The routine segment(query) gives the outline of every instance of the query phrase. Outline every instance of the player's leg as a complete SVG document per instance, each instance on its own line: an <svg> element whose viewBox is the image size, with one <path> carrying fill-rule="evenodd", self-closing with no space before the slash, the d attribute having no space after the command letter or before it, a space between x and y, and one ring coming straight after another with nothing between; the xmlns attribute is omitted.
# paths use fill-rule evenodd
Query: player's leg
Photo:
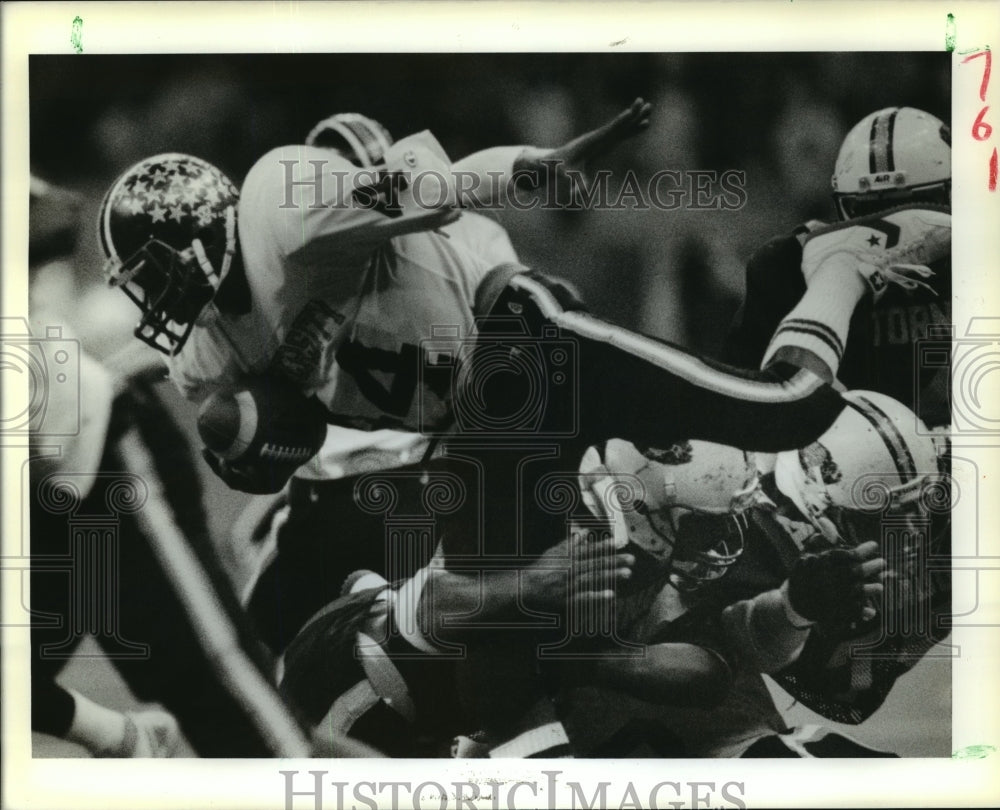
<svg viewBox="0 0 1000 810"><path fill-rule="evenodd" d="M539 433L575 433L584 446L612 436L655 447L679 439L701 439L765 452L805 446L828 428L844 405L839 394L810 372L790 367L774 366L766 371L743 371L701 359L673 345L634 333L588 314L565 287L519 265L503 265L490 272L477 291L476 310L483 315L477 323L483 369L468 377L478 386L471 407L480 401L488 416L521 413L532 395L545 411L539 421ZM510 374L489 374L493 348L505 341L523 356L527 345L543 365L540 393L530 388L530 375L521 375L522 383ZM528 332L528 337L518 336L517 329Z"/></svg>
<svg viewBox="0 0 1000 810"><path fill-rule="evenodd" d="M311 615L339 596L345 577L359 567L376 568L373 564L360 565L355 558L359 549L380 548L379 537L374 537L366 515L358 513L352 500L354 478L316 482L293 478L290 483L287 515L276 530L276 553L263 570L253 588L247 606L255 627L264 641L275 654L280 654Z"/></svg>
<svg viewBox="0 0 1000 810"><path fill-rule="evenodd" d="M364 491L381 483L392 488L394 496L392 510L398 516L423 514L422 496L428 479L421 479L422 467L411 466L376 474L318 481L293 478L289 485L289 507L287 517L277 530L277 553L262 572L249 599L248 610L260 635L275 654L280 654L312 615L340 596L345 579L355 570L372 570L391 580L410 577L427 563L433 550L433 543L422 549L401 533L392 531L390 516L358 501L367 497Z"/></svg>
<svg viewBox="0 0 1000 810"><path fill-rule="evenodd" d="M191 453L179 430L152 392L133 390L117 400L112 417L110 449L103 468L144 481L146 498L139 509L122 515L119 525L120 575L118 624L121 636L148 644L147 658L113 658L114 663L138 699L161 703L176 716L186 737L200 756L244 756L307 755L308 749L304 733L275 692L271 662L241 608L209 538ZM90 497L109 498L113 479Z"/></svg>

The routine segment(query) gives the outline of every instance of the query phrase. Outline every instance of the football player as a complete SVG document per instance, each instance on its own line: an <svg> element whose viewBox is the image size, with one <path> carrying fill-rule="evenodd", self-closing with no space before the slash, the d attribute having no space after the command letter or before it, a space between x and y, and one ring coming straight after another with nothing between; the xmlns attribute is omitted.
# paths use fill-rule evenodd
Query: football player
<svg viewBox="0 0 1000 810"><path fill-rule="evenodd" d="M186 155L163 155L140 162L114 182L101 209L100 230L109 281L124 290L143 312L136 336L168 355L173 381L196 402L216 390L239 387L249 375L277 374L322 405L330 422L367 431L386 427L449 436L442 452L446 462L482 470L511 468L511 430L537 446L539 435L558 437L525 478L489 484L472 475L467 510L444 529L445 559L515 546L514 557L543 552L558 535L539 509L520 525L520 491L579 458L587 446L616 435L651 446L687 436L771 451L807 444L833 422L844 402L812 373L776 362L763 372L737 373L589 316L564 286L516 264L491 268L479 253L438 230L460 216L452 181L461 171L479 180L480 195L509 185L519 167L579 160L640 128L649 111L639 102L608 125L551 152L515 147L485 150L452 165L429 132L404 138L386 149L384 170L365 170L319 147L285 147L268 152L251 170L241 192L215 167ZM235 486L252 485L261 467L268 482L286 480L295 468L288 464L280 476L265 458L241 468L215 458L215 468ZM557 386L539 399L525 359Z"/></svg>
<svg viewBox="0 0 1000 810"><path fill-rule="evenodd" d="M728 337L725 360L744 367L758 367L772 357L802 362L803 354L790 344L808 346L815 371L848 387L882 392L911 407L929 428L949 423L948 368L923 369L915 364L918 342L933 347L935 336L946 351L950 343L934 327L947 328L951 322L950 218L951 156L949 127L929 113L907 107L890 107L865 116L846 136L837 159L832 180L838 223L809 222L759 248L747 264L745 300ZM869 259L899 253L904 237L899 228L923 228L925 243L908 257L898 256L899 272L879 271Z"/></svg>
<svg viewBox="0 0 1000 810"><path fill-rule="evenodd" d="M272 668L243 615L209 537L190 445L155 388L163 369L155 354L136 342L99 363L84 352L80 357L78 388L58 384L55 366L34 393L46 404L33 415L30 472L32 729L82 744L98 757L169 757L176 751L181 733L200 756L267 756L310 752L307 736L270 683ZM45 269L64 274L79 230L79 202L67 191L34 179L29 212L31 276ZM54 680L81 642L88 628L138 700L160 703L167 709L118 712L93 701L77 690L60 687ZM31 317L38 334L62 322L49 308L55 302L33 297Z"/></svg>
<svg viewBox="0 0 1000 810"><path fill-rule="evenodd" d="M849 392L849 407L817 442L762 465L775 471L757 478L757 461L732 448L693 442L646 454L621 441L608 442L591 461L611 479L637 480L633 501L620 511L624 551L638 559L670 559L670 582L633 621L632 636L659 642L679 640L713 626L727 641L721 648L733 666L733 686L716 707L656 706L589 688L569 693L565 723L572 738L590 740L588 748L600 755L621 755L623 749L681 756L888 756L840 734L787 728L759 673L769 673L806 705L831 720L859 724L881 705L896 678L912 664L915 615L934 591L925 569L936 553L928 530L930 514L946 506L934 444L912 412L894 400L872 392Z"/></svg>
<svg viewBox="0 0 1000 810"><path fill-rule="evenodd" d="M424 493L429 483L423 458L431 440L420 433L385 428L368 432L330 424L324 444L316 456L294 472L283 494L288 507L277 513L265 513L262 534L267 536L272 520L276 544L249 590L248 608L267 644L279 655L307 618L340 595L341 584L352 571L370 569L394 580L412 575L427 559L412 559L401 548L388 549L384 513L361 508L355 488L376 470L394 470L390 483L399 498L396 507L400 514L421 514ZM382 166L394 138L379 122L357 113L340 113L320 121L306 137L306 145L332 150L359 168L372 170ZM439 229L448 239L466 246L488 266L517 261L516 253L504 228L486 216L467 210L458 220ZM351 542L342 542L316 531L316 526L338 526L337 537L351 538Z"/></svg>
<svg viewBox="0 0 1000 810"><path fill-rule="evenodd" d="M508 571L481 584L448 571L439 557L409 580L391 585L374 572L358 572L346 581L344 595L314 615L290 645L285 657L282 690L319 729L360 739L395 756L564 756L572 750L559 722L540 723L495 745L494 735L505 730L495 717L483 716L476 696L493 679L476 664L489 665L491 658L467 656L450 642L469 641L468 628L451 628L440 620L446 616L476 614L481 621L491 623L489 642L505 650L511 648L503 628L524 619L518 608L566 617L568 608L581 612L610 603L615 583L627 582L636 558L629 552L618 552L610 535L596 541L591 531L577 526L570 535L519 571ZM575 680L631 692L652 700L709 705L724 692L730 671L707 633L695 641L693 635L684 641L649 645L641 659L624 666L617 660L606 660L581 646L584 660L575 660L567 673ZM506 692L519 691L516 699L505 700L505 710L512 714L533 702L537 712L550 701L547 684L530 667L505 670ZM509 729L519 728L519 716L507 718ZM515 605L511 592L521 597Z"/></svg>
<svg viewBox="0 0 1000 810"><path fill-rule="evenodd" d="M928 113L908 107L890 107L867 115L847 134L836 161L833 178L834 201L840 222L829 225L812 221L768 243L754 254L747 266L746 297L728 338L724 360L753 368L776 359L809 366L826 378L844 385L888 394L911 409L928 429L946 432L950 417L950 364L921 368L920 359L933 349L938 356L950 357L951 285L950 236L950 132L947 125ZM877 667L874 677L887 679L870 690L881 701L899 675L911 667L928 649L948 635L951 598L950 570L943 564L925 572L933 586L919 609L927 614L922 639L909 637L907 650L898 649L894 665ZM950 515L946 508L930 512L931 546L941 561L950 554ZM947 447L942 443L939 459L942 472L948 473ZM916 235L909 250L901 247L906 231ZM870 710L848 716L847 722L859 722ZM894 255L895 269L886 265L885 258Z"/></svg>
<svg viewBox="0 0 1000 810"><path fill-rule="evenodd" d="M145 160L125 173L110 189L101 211L101 243L108 258L108 278L134 300L143 312L137 335L168 354L172 378L187 396L199 402L212 391L238 387L247 376L275 372L321 402L339 427L444 430L450 425L453 373L423 347L436 326L448 331L453 346L469 336L476 314L476 293L499 254L450 236L443 228L460 214L443 203L438 209L418 206L413 189L374 190L386 177L451 176L451 170L434 138L425 132L385 148L383 171L358 166L318 145L270 151L249 173L240 197L230 180L206 163L184 155ZM659 380L670 390L651 390L631 399L648 405L635 424L659 434L664 424L657 402L680 390L695 416L711 409L722 414L712 425L732 425L729 410L747 409L746 420L760 424L760 410L803 410L802 423L824 423L840 406L835 396L812 389L807 375L788 380L749 381L715 370L675 349L625 333L575 313L566 313L567 320L587 320L595 355L607 373L591 372L586 357L576 362L609 390L641 380L645 388ZM553 151L518 147L489 149L458 162L453 169L482 178L480 197L498 187L502 194L513 175L537 172L542 158L573 165L642 128L650 110L639 101L608 125ZM262 486L252 463L241 467L207 456L232 487L253 490ZM523 289L501 304L509 312L525 305L513 299L541 294L552 313L562 310L541 284L516 271ZM273 465L264 465L263 487L286 478L298 467L290 464L276 476ZM415 453L394 435L396 461L378 461L381 469ZM287 641L302 615L271 636ZM633 341L629 363L617 362L625 340ZM505 283L495 273L489 296L498 298ZM537 328L552 326L536 305ZM594 401L606 410L618 411L604 395Z"/></svg>
<svg viewBox="0 0 1000 810"><path fill-rule="evenodd" d="M100 234L108 281L128 294L143 313L136 335L168 355L173 381L196 402L214 390L236 385L248 375L277 371L323 404L333 422L367 430L390 426L415 431L442 431L452 425L452 374L434 371L450 358L424 344L438 325L460 340L470 336L476 316L486 317L495 307L509 318L525 308L534 319L525 336L534 340L544 324L579 342L584 382L591 386L642 388L622 413L622 404L600 396L582 417L592 432L600 422L625 422L639 433L744 434L745 444L773 449L803 443L829 425L842 407L839 397L806 374L737 374L705 363L676 348L629 333L560 303L564 291L550 288L543 278L510 265L489 275L488 261L436 229L462 215L452 205L451 174L475 166L484 190L494 184L482 168L491 161L505 181L512 176L525 148L489 149L451 165L432 135L423 132L390 146L382 179L314 146L273 149L253 166L240 192L219 170L194 157L173 154L147 159L126 171L110 188L100 214ZM423 177L445 181L435 207L425 207ZM618 139L631 133L642 119L629 111L613 132ZM398 186L410 174L413 184L387 197L374 187ZM793 415L787 422L801 437L776 428L771 420ZM670 402L670 420L663 418L664 402Z"/></svg>
<svg viewBox="0 0 1000 810"><path fill-rule="evenodd" d="M612 522L611 530L595 546L577 531L571 544L572 573L583 586L572 598L593 604L608 597L600 547L614 546L614 586L621 589L633 580L617 620L626 637L649 644L641 658L581 656L556 671L570 738L544 726L496 748L461 738L461 756L511 756L531 737L562 739L562 745L545 749L548 756L568 747L590 756L623 756L644 751L653 756L884 756L842 735L789 729L770 700L759 672L789 674L811 636L843 646L878 640L886 612L909 610L902 602L882 603L885 542L881 542L879 517L909 515L922 509L937 470L933 443L911 431L912 413L888 398L865 392L850 392L850 407L818 442L801 451L779 454L776 474L760 479L752 453L696 440L642 453L626 441L612 440L584 455L579 479L589 509ZM467 586L461 577L449 578L441 560L396 588L373 574L355 577L347 586L366 593L342 598L319 613L290 647L282 689L304 706L309 718L385 748L384 735L395 741L399 755L441 755L452 735L478 726L478 718L451 688L448 700L430 700L444 679L480 691L485 683L448 657L448 641L464 639L442 621L443 616L475 612L486 594L491 619L514 618L502 594ZM551 564L567 557L565 548L550 550L507 589L521 591L534 610L565 611L563 567ZM808 673L825 697L811 696L810 705L838 706L844 713L878 704L885 694L873 695L858 663L841 654L838 680L853 686L836 695L829 690L830 671ZM922 588L913 562L926 540L913 534L897 551L895 576L909 588ZM879 474L897 447L880 435L905 430L914 470ZM872 516L872 490L885 495L883 514ZM866 415L886 412L877 431Z"/></svg>

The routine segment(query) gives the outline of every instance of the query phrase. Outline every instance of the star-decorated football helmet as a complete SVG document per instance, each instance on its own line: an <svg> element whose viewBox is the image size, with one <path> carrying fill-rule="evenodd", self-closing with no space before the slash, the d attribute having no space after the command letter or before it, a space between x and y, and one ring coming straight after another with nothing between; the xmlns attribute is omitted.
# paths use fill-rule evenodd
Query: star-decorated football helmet
<svg viewBox="0 0 1000 810"><path fill-rule="evenodd" d="M170 356L178 352L227 275L236 252L238 191L229 178L213 165L190 155L170 153L153 156L133 165L115 181L104 198L99 215L99 240L106 259L104 273L109 285L121 288L143 313L134 335Z"/></svg>
<svg viewBox="0 0 1000 810"><path fill-rule="evenodd" d="M681 441L666 449L647 448L643 453L626 441L612 439L601 448L589 448L580 468L585 500L592 510L610 517L620 545L629 545L638 557L669 573L671 581L679 588L689 591L724 575L742 554L747 526L745 511L761 497L755 456L733 447L702 441Z"/></svg>
<svg viewBox="0 0 1000 810"><path fill-rule="evenodd" d="M871 113L859 122L846 136L838 155L832 180L834 202L841 219L851 219L885 210L903 204L924 202L950 206L951 170L950 130L948 126L933 115L911 107L890 107Z"/></svg>
<svg viewBox="0 0 1000 810"><path fill-rule="evenodd" d="M363 168L373 168L384 164L387 150L393 143L393 138L385 127L377 121L357 113L339 113L322 120L316 124L306 137L306 145L337 149L346 159Z"/></svg>
<svg viewBox="0 0 1000 810"><path fill-rule="evenodd" d="M779 453L775 460L774 476L777 487L815 527L830 546L853 547L869 540L879 540L884 522L898 517L927 515L928 510L948 511L950 493L939 471L938 451L932 436L913 412L891 397L868 391L852 391L844 394L847 406L831 427L815 442L802 449Z"/></svg>

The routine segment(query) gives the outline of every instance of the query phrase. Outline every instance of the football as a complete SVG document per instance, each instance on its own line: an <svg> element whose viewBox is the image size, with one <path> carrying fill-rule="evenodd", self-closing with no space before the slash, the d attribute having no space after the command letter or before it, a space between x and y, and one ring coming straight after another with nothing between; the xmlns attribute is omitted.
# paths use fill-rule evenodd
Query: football
<svg viewBox="0 0 1000 810"><path fill-rule="evenodd" d="M286 381L272 376L263 376L253 380L244 389L214 393L204 401L199 411L197 422L198 433L208 449L229 463L260 462L285 465L305 463L317 453L325 440L327 425L319 406Z"/></svg>

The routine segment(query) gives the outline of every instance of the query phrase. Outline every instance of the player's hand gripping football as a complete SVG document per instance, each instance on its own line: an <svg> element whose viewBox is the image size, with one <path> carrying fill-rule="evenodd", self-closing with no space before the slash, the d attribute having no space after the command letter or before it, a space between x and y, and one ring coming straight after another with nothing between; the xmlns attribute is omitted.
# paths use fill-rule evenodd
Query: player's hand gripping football
<svg viewBox="0 0 1000 810"><path fill-rule="evenodd" d="M799 557L781 590L787 606L807 623L846 625L874 618L883 596L883 581L887 563L880 555L878 542L869 541L852 549L834 548L817 554L805 553Z"/></svg>
<svg viewBox="0 0 1000 810"><path fill-rule="evenodd" d="M594 542L582 533L574 532L571 537L552 547L522 573L521 588L524 606L544 612L564 613L571 604L575 611L588 606L611 603L615 597L615 585L631 578L635 559L634 555L616 550L613 537Z"/></svg>
<svg viewBox="0 0 1000 810"><path fill-rule="evenodd" d="M534 189L545 181L568 185L573 200L588 183L584 168L589 161L608 152L622 142L636 135L648 127L652 108L651 104L638 97L629 107L602 126L581 135L554 149L527 148L515 162L513 175L522 183Z"/></svg>
<svg viewBox="0 0 1000 810"><path fill-rule="evenodd" d="M899 208L895 210L846 221L810 234L803 246L802 272L807 285L821 272L831 271L846 274L859 274L876 300L892 285L911 290L922 288L934 291L925 280L934 274L928 265L949 256L951 245L951 215L932 206Z"/></svg>

